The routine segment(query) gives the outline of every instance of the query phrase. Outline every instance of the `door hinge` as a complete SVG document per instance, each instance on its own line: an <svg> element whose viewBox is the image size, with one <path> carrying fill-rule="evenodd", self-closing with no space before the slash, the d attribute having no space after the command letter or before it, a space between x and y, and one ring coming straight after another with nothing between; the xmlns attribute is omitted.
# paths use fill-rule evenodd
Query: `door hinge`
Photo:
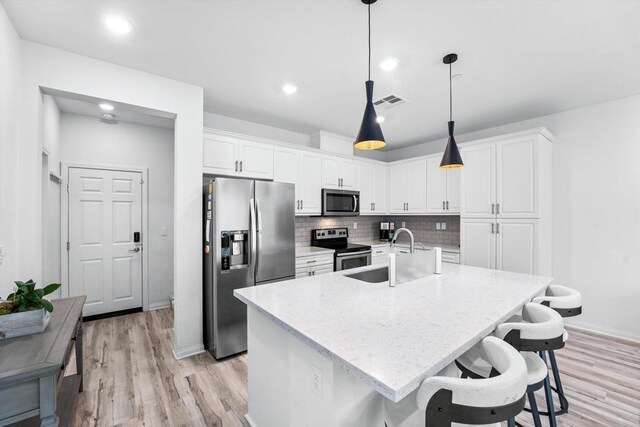
<svg viewBox="0 0 640 427"><path fill-rule="evenodd" d="M68 252L70 249L70 242L66 242L66 248Z"/></svg>

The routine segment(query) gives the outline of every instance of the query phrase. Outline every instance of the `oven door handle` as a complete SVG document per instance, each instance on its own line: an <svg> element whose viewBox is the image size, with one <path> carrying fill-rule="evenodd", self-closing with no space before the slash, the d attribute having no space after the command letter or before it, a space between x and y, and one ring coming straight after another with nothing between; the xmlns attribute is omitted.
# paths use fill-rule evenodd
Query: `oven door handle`
<svg viewBox="0 0 640 427"><path fill-rule="evenodd" d="M342 258L353 257L357 257L368 254L371 254L372 250L368 250L366 251L350 252L342 254L336 254L336 257Z"/></svg>

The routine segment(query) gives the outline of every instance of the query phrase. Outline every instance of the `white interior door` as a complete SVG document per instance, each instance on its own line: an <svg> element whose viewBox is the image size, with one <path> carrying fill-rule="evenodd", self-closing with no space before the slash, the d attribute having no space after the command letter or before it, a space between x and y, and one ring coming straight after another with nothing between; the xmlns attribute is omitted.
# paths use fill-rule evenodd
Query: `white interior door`
<svg viewBox="0 0 640 427"><path fill-rule="evenodd" d="M142 245L134 243L134 232L142 232L142 201L141 192L142 174L138 172L77 168L73 167L69 169L69 296L87 295L87 300L83 311L86 316L142 307Z"/></svg>

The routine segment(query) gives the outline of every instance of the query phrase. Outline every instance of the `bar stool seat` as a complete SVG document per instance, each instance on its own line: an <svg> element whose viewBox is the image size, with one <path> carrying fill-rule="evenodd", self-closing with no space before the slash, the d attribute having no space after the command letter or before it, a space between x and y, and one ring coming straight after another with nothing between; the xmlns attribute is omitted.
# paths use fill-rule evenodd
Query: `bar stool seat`
<svg viewBox="0 0 640 427"><path fill-rule="evenodd" d="M515 426L514 416L521 412L525 405L527 382L526 363L518 352L508 344L496 337L486 337L475 347L482 358L498 373L490 378L476 380L459 378L457 369L451 364L446 373L457 376L436 376L425 379L417 390L396 404L384 398L382 410L386 427L479 426L499 426L501 421L508 421L509 426Z"/></svg>

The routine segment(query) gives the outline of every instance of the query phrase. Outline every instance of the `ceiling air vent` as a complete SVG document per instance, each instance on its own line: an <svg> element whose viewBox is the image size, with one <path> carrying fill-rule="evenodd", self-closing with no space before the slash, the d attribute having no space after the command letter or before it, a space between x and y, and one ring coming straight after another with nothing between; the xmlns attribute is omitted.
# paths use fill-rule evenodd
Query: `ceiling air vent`
<svg viewBox="0 0 640 427"><path fill-rule="evenodd" d="M404 104L408 102L407 100L399 97L392 94L375 101L374 104L377 107L387 110Z"/></svg>

